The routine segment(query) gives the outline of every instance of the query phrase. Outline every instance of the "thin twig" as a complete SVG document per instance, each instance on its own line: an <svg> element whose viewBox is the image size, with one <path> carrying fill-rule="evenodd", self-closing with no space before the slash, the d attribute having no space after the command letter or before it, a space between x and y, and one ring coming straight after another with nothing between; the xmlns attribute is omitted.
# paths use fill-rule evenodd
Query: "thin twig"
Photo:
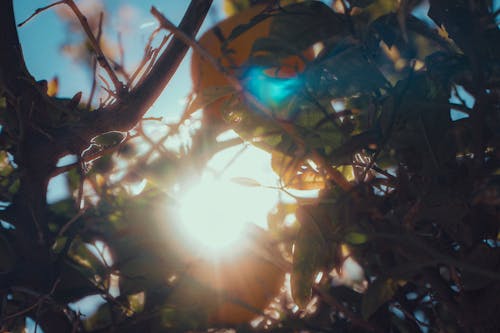
<svg viewBox="0 0 500 333"><path fill-rule="evenodd" d="M41 299L39 299L33 304L19 311L9 315L2 318L3 321L7 321L14 318L19 317L29 312L37 307Z"/></svg>
<svg viewBox="0 0 500 333"><path fill-rule="evenodd" d="M140 63L137 67L133 74L132 74L128 83L128 84L131 88L135 79L142 69L151 58L153 53L153 50L151 46L154 38L158 33L160 30L160 28L156 28L151 34L148 39L148 41L144 49L144 55Z"/></svg>
<svg viewBox="0 0 500 333"><path fill-rule="evenodd" d="M44 7L39 8L35 10L35 12L22 22L18 24L18 28L22 26L29 21L35 16L44 11L50 8L60 4L64 4L65 2L66 1L62 0L51 4Z"/></svg>
<svg viewBox="0 0 500 333"><path fill-rule="evenodd" d="M64 235L64 234L74 223L75 222L86 212L87 208L88 207L85 207L82 209L69 220L60 230L57 236L58 237L60 237Z"/></svg>
<svg viewBox="0 0 500 333"><path fill-rule="evenodd" d="M101 41L102 33L103 15L103 12L101 11L99 16L98 29L96 38L97 44L98 45L100 45Z"/></svg>
<svg viewBox="0 0 500 333"><path fill-rule="evenodd" d="M181 30L170 21L153 6L151 10L152 15L158 20L161 26L165 29L172 32L176 37L180 39L186 44L191 47L194 51L199 53L204 59L211 63L212 66L224 75L225 75L228 80L237 87L241 87L240 82L233 77L224 66L221 65L209 52L199 45L196 41Z"/></svg>
<svg viewBox="0 0 500 333"><path fill-rule="evenodd" d="M395 176L375 165L359 162L353 162L353 165L356 166L367 168L369 168L382 175L388 178L389 179L394 180L398 179Z"/></svg>
<svg viewBox="0 0 500 333"><path fill-rule="evenodd" d="M161 50L169 39L170 36L165 36L159 46L151 52L151 60L150 60L148 65L144 70L144 72L140 79L138 80L137 85L140 85L143 81L143 79L147 78L149 74L153 68L156 62L156 60Z"/></svg>
<svg viewBox="0 0 500 333"><path fill-rule="evenodd" d="M97 56L97 59L102 68L106 71L114 86L116 91L116 94L120 95L123 91L124 87L123 83L119 80L112 68L103 52L90 27L87 20L73 0L63 0L64 3L69 6L77 17L93 49Z"/></svg>
<svg viewBox="0 0 500 333"><path fill-rule="evenodd" d="M427 148L431 156L431 159L436 169L439 169L439 163L437 159L436 155L430 141L428 134L427 128L424 122L422 114L420 113L418 119L419 117L419 122L424 138Z"/></svg>
<svg viewBox="0 0 500 333"><path fill-rule="evenodd" d="M41 294L22 288L16 288L16 290L24 292L31 295L37 295L34 297L38 297L37 301L33 304L19 311L9 315L2 318L2 321L7 321L14 318L21 316L29 312L37 307L47 300L54 292L56 288L60 281L60 279L57 279L54 283L48 295Z"/></svg>
<svg viewBox="0 0 500 333"><path fill-rule="evenodd" d="M97 82L96 78L97 76L96 70L97 72L97 60L95 59L93 59L92 70L93 76L91 88L89 97L87 102L86 109L88 111L90 111L93 98L96 90Z"/></svg>
<svg viewBox="0 0 500 333"><path fill-rule="evenodd" d="M234 154L231 158L224 166L219 172L216 172L216 177L220 177L221 176L226 172L229 167L235 163L244 151L248 149L248 145L243 145L243 147Z"/></svg>
<svg viewBox="0 0 500 333"><path fill-rule="evenodd" d="M92 101L96 90L97 84L97 79L96 81L97 73L97 59L93 57L92 70L93 76L91 88L89 98L87 102L86 109L88 111L90 111ZM98 43L100 43L100 39L102 31L103 14L101 11L99 19L99 27L98 31L97 38Z"/></svg>

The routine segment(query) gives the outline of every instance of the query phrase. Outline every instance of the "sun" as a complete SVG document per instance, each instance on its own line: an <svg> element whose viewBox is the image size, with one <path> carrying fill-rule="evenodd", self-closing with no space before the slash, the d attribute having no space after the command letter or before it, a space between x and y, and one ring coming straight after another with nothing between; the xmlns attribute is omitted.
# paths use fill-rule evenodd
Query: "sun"
<svg viewBox="0 0 500 333"><path fill-rule="evenodd" d="M250 222L242 214L246 209L243 199L235 194L238 194L239 190L236 186L227 182L204 178L198 184L194 185L181 194L178 209L179 216L181 225L181 229L190 241L200 247L211 252L218 252L229 246L236 244L241 237L246 224Z"/></svg>
<svg viewBox="0 0 500 333"><path fill-rule="evenodd" d="M249 147L242 154L240 146L233 149L228 149L214 156L201 178L180 188L176 194L177 202L177 214L181 232L187 242L201 254L205 253L212 257L216 255L220 256L233 253L239 246L244 238L249 224L253 223L263 228L267 228L267 214L277 203L280 195L276 189L261 187L250 187L235 183L232 179L242 176L256 178L264 184L275 182L276 178L269 165L269 156L255 148Z"/></svg>

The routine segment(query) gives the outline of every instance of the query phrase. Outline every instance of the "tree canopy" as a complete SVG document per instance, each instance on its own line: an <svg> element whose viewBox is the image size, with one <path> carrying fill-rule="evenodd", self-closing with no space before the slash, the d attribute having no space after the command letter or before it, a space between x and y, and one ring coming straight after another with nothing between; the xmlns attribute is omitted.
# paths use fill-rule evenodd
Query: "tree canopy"
<svg viewBox="0 0 500 333"><path fill-rule="evenodd" d="M431 0L225 1L230 16L196 39L213 1L191 0L178 27L156 8L151 7L151 20L158 24L145 46L143 59L131 69L123 63L124 51L120 45L112 46L103 30L104 8L83 11L84 1L63 0L39 9L24 22L15 22L13 0L0 1L0 252L0 331L20 332L26 329L47 332L201 332L231 329L243 332L500 332L500 221L499 216L500 46L498 2L491 0ZM210 160L224 149L251 145L266 152L279 184L265 184L249 176L232 179L240 186L274 189L283 195L267 216L267 228L246 226L243 238L229 246L221 256L198 248L181 233L179 205L190 183L201 182ZM74 96L58 96L58 80L36 80L26 67L17 29L48 10L68 10L62 15L73 18L68 34L83 36L72 48L93 78L91 91L75 91ZM168 84L190 47L193 90L180 122L171 123L146 113ZM47 202L49 180L64 173L70 195L61 201ZM92 314L84 315L74 305L87 297L94 297ZM223 190L215 186L201 194L206 200ZM247 211L224 201L220 219L228 209ZM208 234L216 223L207 215L203 222ZM70 157L72 162L61 165L61 159ZM224 140L228 131L237 134ZM252 197L244 205L252 207Z"/></svg>

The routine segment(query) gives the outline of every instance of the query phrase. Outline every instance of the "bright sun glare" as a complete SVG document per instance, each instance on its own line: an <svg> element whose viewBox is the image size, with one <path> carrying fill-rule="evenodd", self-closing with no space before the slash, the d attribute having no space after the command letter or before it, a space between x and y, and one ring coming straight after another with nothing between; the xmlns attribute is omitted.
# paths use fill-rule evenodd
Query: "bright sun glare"
<svg viewBox="0 0 500 333"><path fill-rule="evenodd" d="M244 238L246 227L250 222L264 228L267 228L267 215L279 200L278 190L261 187L248 187L240 185L230 180L235 177L249 177L265 185L276 185L276 175L271 171L268 154L252 147L246 148L242 154L241 146L228 149L218 154L209 162L206 170L200 180L183 189L179 189L178 200L178 214L184 236L192 245L203 253L213 256L213 254L231 253ZM214 170L218 177L214 176Z"/></svg>
<svg viewBox="0 0 500 333"><path fill-rule="evenodd" d="M183 229L192 240L212 250L216 250L236 243L242 234L245 224L249 222L242 213L246 210L244 199L239 196L238 189L235 185L228 183L211 179L203 179L200 183L195 185L188 190L181 196L179 212Z"/></svg>

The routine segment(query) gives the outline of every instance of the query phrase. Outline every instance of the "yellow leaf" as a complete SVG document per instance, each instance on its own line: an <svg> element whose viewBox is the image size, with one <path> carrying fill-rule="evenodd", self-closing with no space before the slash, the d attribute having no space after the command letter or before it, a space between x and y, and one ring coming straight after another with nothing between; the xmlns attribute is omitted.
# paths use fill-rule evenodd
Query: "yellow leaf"
<svg viewBox="0 0 500 333"><path fill-rule="evenodd" d="M279 152L274 152L272 155L271 165L273 169L281 179L282 182L285 187L300 190L312 190L323 189L325 186L325 179L320 173L305 163L303 159L295 158L285 155Z"/></svg>
<svg viewBox="0 0 500 333"><path fill-rule="evenodd" d="M51 79L48 83L47 90L47 94L50 96L56 96L58 92L59 86L58 78L56 75L55 77Z"/></svg>

